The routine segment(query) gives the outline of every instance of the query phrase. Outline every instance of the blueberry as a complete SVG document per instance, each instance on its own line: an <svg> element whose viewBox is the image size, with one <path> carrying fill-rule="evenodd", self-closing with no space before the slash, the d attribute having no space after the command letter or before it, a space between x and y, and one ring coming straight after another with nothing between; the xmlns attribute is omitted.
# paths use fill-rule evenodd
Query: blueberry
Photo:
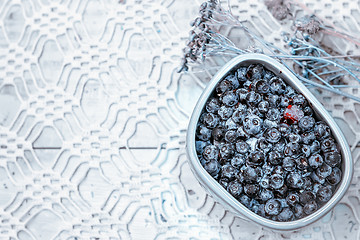
<svg viewBox="0 0 360 240"><path fill-rule="evenodd" d="M304 213L303 208L300 204L295 204L295 207L294 205L293 210L295 217L299 219L299 218L303 218L304 217Z"/></svg>
<svg viewBox="0 0 360 240"><path fill-rule="evenodd" d="M244 187L244 193L250 197L253 198L258 194L259 190L260 190L258 185L256 184L246 184Z"/></svg>
<svg viewBox="0 0 360 240"><path fill-rule="evenodd" d="M218 111L218 115L219 115L221 119L225 120L229 119L232 115L234 110L232 109L234 108L223 106L221 106Z"/></svg>
<svg viewBox="0 0 360 240"><path fill-rule="evenodd" d="M281 134L279 130L275 128L271 128L271 129L266 130L264 135L266 140L271 143L275 143L279 141L281 137Z"/></svg>
<svg viewBox="0 0 360 240"><path fill-rule="evenodd" d="M249 91L248 90L244 88L239 88L241 89L236 90L236 93L239 97L239 101L242 102L246 102L246 98Z"/></svg>
<svg viewBox="0 0 360 240"><path fill-rule="evenodd" d="M268 81L275 76L274 73L273 73L270 71L264 71L264 74L263 79L267 81Z"/></svg>
<svg viewBox="0 0 360 240"><path fill-rule="evenodd" d="M256 149L265 153L265 154L272 148L272 144L267 142L265 139L266 138L261 137L263 138L259 138L256 143Z"/></svg>
<svg viewBox="0 0 360 240"><path fill-rule="evenodd" d="M317 139L321 140L330 136L331 132L330 128L327 124L323 122L320 122L316 124L314 128L314 132Z"/></svg>
<svg viewBox="0 0 360 240"><path fill-rule="evenodd" d="M243 127L246 133L250 134L251 135L255 135L260 132L262 125L262 121L258 116L254 115L247 115L244 119L243 123Z"/></svg>
<svg viewBox="0 0 360 240"><path fill-rule="evenodd" d="M245 82L247 79L246 75L247 69L246 67L240 67L239 69L238 67L236 74L239 82Z"/></svg>
<svg viewBox="0 0 360 240"><path fill-rule="evenodd" d="M322 188L324 183L325 183L325 180L323 184L322 182L322 184L317 182L313 184L313 187L312 191L316 196L320 188Z"/></svg>
<svg viewBox="0 0 360 240"><path fill-rule="evenodd" d="M296 192L292 192L288 194L286 198L287 203L291 206L293 206L297 203L299 202L299 194Z"/></svg>
<svg viewBox="0 0 360 240"><path fill-rule="evenodd" d="M261 79L263 76L264 69L262 65L257 65L254 64L250 65L247 69L246 75L248 79L254 80L257 79Z"/></svg>
<svg viewBox="0 0 360 240"><path fill-rule="evenodd" d="M284 148L285 150L285 145L287 144L285 140L284 139L280 139L279 142L275 143L273 147L273 150L279 152L281 154L283 154Z"/></svg>
<svg viewBox="0 0 360 240"><path fill-rule="evenodd" d="M236 169L231 165L230 164L226 164L221 167L221 178L226 178L230 180L232 180L236 177L235 176L237 173Z"/></svg>
<svg viewBox="0 0 360 240"><path fill-rule="evenodd" d="M261 100L261 96L260 94L253 91L249 91L247 95L245 101L246 99L247 104L250 106L256 106L262 99Z"/></svg>
<svg viewBox="0 0 360 240"><path fill-rule="evenodd" d="M231 82L226 79L223 80L217 84L216 88L216 92L221 94L231 90L233 89L233 86Z"/></svg>
<svg viewBox="0 0 360 240"><path fill-rule="evenodd" d="M286 194L283 198L278 198L278 199L280 203L282 208L284 208L289 207L289 206L285 198L286 198ZM288 192L285 193L288 194Z"/></svg>
<svg viewBox="0 0 360 240"><path fill-rule="evenodd" d="M250 89L251 87L252 81L251 80L247 80L247 81L243 83L243 87L247 89Z"/></svg>
<svg viewBox="0 0 360 240"><path fill-rule="evenodd" d="M286 157L283 159L282 166L285 171L292 172L295 168L296 164L294 159L290 157Z"/></svg>
<svg viewBox="0 0 360 240"><path fill-rule="evenodd" d="M225 137L224 138L226 142L230 143L234 143L236 140L238 136L237 133L237 131L233 130L229 130L225 133Z"/></svg>
<svg viewBox="0 0 360 240"><path fill-rule="evenodd" d="M248 152L250 149L250 147L245 141L241 140L239 141L237 141L235 145L236 149L237 152L243 154L249 153Z"/></svg>
<svg viewBox="0 0 360 240"><path fill-rule="evenodd" d="M199 140L206 141L210 140L211 134L211 130L207 128L207 127L203 125L199 125L197 129L197 133L196 136L197 136Z"/></svg>
<svg viewBox="0 0 360 240"><path fill-rule="evenodd" d="M225 130L224 129L220 127L217 127L213 129L212 132L212 136L215 141L220 141L224 138L225 134Z"/></svg>
<svg viewBox="0 0 360 240"><path fill-rule="evenodd" d="M230 130L237 130L239 126L240 125L235 122L234 121L232 118L230 118L226 120L224 125L225 129Z"/></svg>
<svg viewBox="0 0 360 240"><path fill-rule="evenodd" d="M260 191L259 195L259 199L264 202L265 202L270 199L273 199L274 198L274 194L273 191L266 189L264 189Z"/></svg>
<svg viewBox="0 0 360 240"><path fill-rule="evenodd" d="M277 165L281 163L282 161L283 156L278 152L276 151L270 151L267 155L267 161L273 165Z"/></svg>
<svg viewBox="0 0 360 240"><path fill-rule="evenodd" d="M242 192L243 192L243 186L239 182L235 180L235 181L230 182L227 188L227 189L231 195L235 197L235 198L239 198L240 197Z"/></svg>
<svg viewBox="0 0 360 240"><path fill-rule="evenodd" d="M289 135L291 133L291 129L289 125L285 123L280 123L278 127L278 129L282 135L282 136L286 136L285 137Z"/></svg>
<svg viewBox="0 0 360 240"><path fill-rule="evenodd" d="M207 145L204 149L203 154L204 158L209 161L212 160L218 160L219 150L217 146L213 145Z"/></svg>
<svg viewBox="0 0 360 240"><path fill-rule="evenodd" d="M294 89L290 86L286 86L286 88L284 94L286 96L291 97L295 95L296 94Z"/></svg>
<svg viewBox="0 0 360 240"><path fill-rule="evenodd" d="M278 221L285 222L292 221L294 219L294 215L293 211L289 208L287 208L289 207L285 208L278 214L277 219Z"/></svg>
<svg viewBox="0 0 360 240"><path fill-rule="evenodd" d="M334 140L331 138L328 138L324 139L321 143L320 147L322 152L325 153L333 151L336 151L337 150L336 147Z"/></svg>
<svg viewBox="0 0 360 240"><path fill-rule="evenodd" d="M315 195L310 191L302 191L304 192L300 193L299 200L302 205L306 205L305 204L314 200L315 200Z"/></svg>
<svg viewBox="0 0 360 240"><path fill-rule="evenodd" d="M215 178L217 178L217 176L220 170L220 165L217 160L213 160L209 161L209 162L205 164L204 168L209 174Z"/></svg>
<svg viewBox="0 0 360 240"><path fill-rule="evenodd" d="M287 192L288 192L288 188L287 185L284 184L283 186L278 189L275 189L275 195L278 197L283 198L285 197Z"/></svg>
<svg viewBox="0 0 360 240"><path fill-rule="evenodd" d="M220 178L219 183L224 189L227 189L229 184L229 180L226 178Z"/></svg>
<svg viewBox="0 0 360 240"><path fill-rule="evenodd" d="M272 174L274 170L274 166L267 161L265 161L265 162L261 167L263 174L264 175L270 175Z"/></svg>
<svg viewBox="0 0 360 240"><path fill-rule="evenodd" d="M259 102L258 106L257 106L260 112L264 114L265 113L269 110L269 102L262 100L264 101Z"/></svg>
<svg viewBox="0 0 360 240"><path fill-rule="evenodd" d="M270 80L269 85L270 83L270 90L273 94L280 95L284 93L286 89L286 86L284 82L278 77L274 77Z"/></svg>
<svg viewBox="0 0 360 240"><path fill-rule="evenodd" d="M214 128L219 124L219 120L220 121L218 116L212 113L206 113L203 117L203 123L209 128Z"/></svg>
<svg viewBox="0 0 360 240"><path fill-rule="evenodd" d="M234 153L234 149L232 144L221 144L219 148L220 150L220 157L225 159L229 159Z"/></svg>
<svg viewBox="0 0 360 240"><path fill-rule="evenodd" d="M297 156L299 153L300 147L298 143L291 142L289 143L285 146L284 152L285 156Z"/></svg>
<svg viewBox="0 0 360 240"><path fill-rule="evenodd" d="M281 115L280 116L280 111L276 108L271 108L266 114L266 118L272 121L277 121L279 120Z"/></svg>
<svg viewBox="0 0 360 240"><path fill-rule="evenodd" d="M246 114L247 110L247 106L242 104L239 104L237 108L235 110L232 115L232 119L237 123L242 122Z"/></svg>
<svg viewBox="0 0 360 240"><path fill-rule="evenodd" d="M284 96L280 96L280 104L279 102L280 107L285 108L290 104L290 99L286 96L282 95Z"/></svg>
<svg viewBox="0 0 360 240"><path fill-rule="evenodd" d="M293 96L292 99L292 103L295 105L301 106L305 105L307 101L306 102L306 98L302 95L300 94L297 94Z"/></svg>
<svg viewBox="0 0 360 240"><path fill-rule="evenodd" d="M331 186L327 185L329 186L326 186L320 187L318 191L317 192L317 200L320 202L326 203L327 202L330 200L333 194Z"/></svg>
<svg viewBox="0 0 360 240"><path fill-rule="evenodd" d="M270 106L270 107L274 108L278 108L278 106L280 103L280 99L279 95L271 94L266 95L264 96L264 100L268 101Z"/></svg>
<svg viewBox="0 0 360 240"><path fill-rule="evenodd" d="M324 178L328 177L331 173L332 172L332 168L328 165L325 163L323 164L318 168L316 170L316 174L321 177Z"/></svg>
<svg viewBox="0 0 360 240"><path fill-rule="evenodd" d="M245 174L241 169L236 177L237 180L241 183L245 183L247 179L246 178Z"/></svg>
<svg viewBox="0 0 360 240"><path fill-rule="evenodd" d="M273 170L273 174L278 174L284 177L287 173L286 173L282 167L283 166L278 165L276 166L275 166Z"/></svg>
<svg viewBox="0 0 360 240"><path fill-rule="evenodd" d="M279 201L275 199L271 199L267 201L265 205L265 211L267 215L275 216L279 214L280 213L282 209L281 210L281 205Z"/></svg>
<svg viewBox="0 0 360 240"><path fill-rule="evenodd" d="M259 169L257 168L252 167L248 166L249 167L245 167L242 171L244 175L245 179L245 181L250 183L255 182L257 182L258 178L262 176L261 175Z"/></svg>
<svg viewBox="0 0 360 240"><path fill-rule="evenodd" d="M324 161L321 155L319 154L315 154L311 156L308 161L311 168L315 169L319 167L323 164Z"/></svg>
<svg viewBox="0 0 360 240"><path fill-rule="evenodd" d="M312 129L313 129L313 128L315 124L315 119L313 117L309 116L304 116L304 117L300 119L298 125L299 123L300 128L304 131L308 131Z"/></svg>
<svg viewBox="0 0 360 240"><path fill-rule="evenodd" d="M254 83L253 84L254 89L257 93L261 94L265 94L269 92L270 91L270 87L268 83L266 81L262 80L259 80Z"/></svg>
<svg viewBox="0 0 360 240"><path fill-rule="evenodd" d="M309 157L311 154L310 146L304 144L304 146L303 144L301 148L301 152L305 157Z"/></svg>
<svg viewBox="0 0 360 240"><path fill-rule="evenodd" d="M258 215L263 216L261 217L265 217L265 204L254 204L251 208L252 211Z"/></svg>
<svg viewBox="0 0 360 240"><path fill-rule="evenodd" d="M247 111L247 114L250 115L255 115L261 118L261 119L264 118L264 114L261 113L258 108L254 106L250 106Z"/></svg>
<svg viewBox="0 0 360 240"><path fill-rule="evenodd" d="M271 174L270 181L270 187L274 189L280 189L284 184L284 180L283 176L282 176L278 174L273 174L272 176Z"/></svg>
<svg viewBox="0 0 360 240"><path fill-rule="evenodd" d="M236 75L238 74L232 74L228 76L224 79L230 82L232 86L233 89L235 89L239 88L240 84Z"/></svg>
<svg viewBox="0 0 360 240"><path fill-rule="evenodd" d="M324 178L320 176L315 172L312 172L310 176L313 182L321 184L324 184L325 182L325 178Z"/></svg>
<svg viewBox="0 0 360 240"><path fill-rule="evenodd" d="M302 155L298 156L295 159L297 166L298 169L302 171L307 171L309 167L309 165L308 161L306 157Z"/></svg>
<svg viewBox="0 0 360 240"><path fill-rule="evenodd" d="M249 158L248 156L247 162L249 166L256 166L260 165L264 162L265 158L264 154L261 152L252 152L251 154L250 152Z"/></svg>
<svg viewBox="0 0 360 240"><path fill-rule="evenodd" d="M301 128L296 124L294 124L290 127L292 128L292 132L299 135L302 133Z"/></svg>
<svg viewBox="0 0 360 240"><path fill-rule="evenodd" d="M239 199L240 203L247 207L248 208L250 208L250 204L251 200L247 195L243 194Z"/></svg>
<svg viewBox="0 0 360 240"><path fill-rule="evenodd" d="M340 169L338 167L334 167L332 170L331 174L327 177L326 178L327 182L332 185L337 185L341 180L342 173Z"/></svg>
<svg viewBox="0 0 360 240"><path fill-rule="evenodd" d="M208 144L207 142L203 141L195 141L195 145L196 151L198 154L203 154L204 150L204 149Z"/></svg>
<svg viewBox="0 0 360 240"><path fill-rule="evenodd" d="M269 128L277 128L278 126L278 122L276 121L272 121L268 119L265 119L263 123L263 127L266 129Z"/></svg>
<svg viewBox="0 0 360 240"><path fill-rule="evenodd" d="M337 152L329 152L325 154L325 159L324 159L326 163L327 164L332 167L338 166L340 164L341 160L341 155Z"/></svg>
<svg viewBox="0 0 360 240"><path fill-rule="evenodd" d="M229 92L226 92L222 95L220 99L223 104L229 107L231 107L237 104L238 102L238 95L232 91L227 91Z"/></svg>
<svg viewBox="0 0 360 240"><path fill-rule="evenodd" d="M212 113L216 113L220 107L220 103L218 98L211 98L207 103L205 107L207 111L207 112Z"/></svg>
<svg viewBox="0 0 360 240"><path fill-rule="evenodd" d="M270 188L270 179L269 175L266 175L260 180L259 185L264 189Z"/></svg>
<svg viewBox="0 0 360 240"><path fill-rule="evenodd" d="M304 184L304 180L302 176L298 173L296 172L293 172L289 173L286 179L287 186L294 189L300 189L302 188Z"/></svg>
<svg viewBox="0 0 360 240"><path fill-rule="evenodd" d="M315 135L313 131L309 131L311 132L305 132L301 134L301 139L304 144L312 144L316 139Z"/></svg>
<svg viewBox="0 0 360 240"><path fill-rule="evenodd" d="M240 138L245 139L249 139L250 137L248 133L244 131L244 127L243 126L239 126L241 127L238 127L237 131L239 139Z"/></svg>
<svg viewBox="0 0 360 240"><path fill-rule="evenodd" d="M260 205L260 202L256 199L258 199L257 196L255 200L253 197L250 201L250 209L253 209L255 206L255 208Z"/></svg>
<svg viewBox="0 0 360 240"><path fill-rule="evenodd" d="M313 115L313 111L311 107L309 106L307 106L303 108L303 111L306 116L312 116Z"/></svg>
<svg viewBox="0 0 360 240"><path fill-rule="evenodd" d="M318 209L318 205L317 205L316 201L313 200L313 201L308 202L304 205L303 210L306 215L309 215L313 213Z"/></svg>
<svg viewBox="0 0 360 240"><path fill-rule="evenodd" d="M294 133L290 133L288 136L288 140L291 142L296 143L300 143L301 139L301 136L298 134Z"/></svg>
<svg viewBox="0 0 360 240"><path fill-rule="evenodd" d="M199 162L200 162L202 166L206 166L204 165L209 161L207 160L203 157L204 156L199 155L198 154Z"/></svg>
<svg viewBox="0 0 360 240"><path fill-rule="evenodd" d="M310 149L312 154L317 153L320 151L320 145L319 141L315 140L311 143Z"/></svg>
<svg viewBox="0 0 360 240"><path fill-rule="evenodd" d="M245 164L245 159L243 155L239 154L235 154L231 159L230 162L233 167L237 169L238 169Z"/></svg>

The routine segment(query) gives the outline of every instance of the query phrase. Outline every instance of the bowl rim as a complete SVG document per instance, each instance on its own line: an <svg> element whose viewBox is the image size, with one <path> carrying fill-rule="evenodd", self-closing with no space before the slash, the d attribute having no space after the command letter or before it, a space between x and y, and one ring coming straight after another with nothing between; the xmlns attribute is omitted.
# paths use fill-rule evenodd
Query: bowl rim
<svg viewBox="0 0 360 240"><path fill-rule="evenodd" d="M191 168L196 177L206 189L226 207L236 213L244 216L266 227L277 230L291 230L300 228L310 224L318 220L326 214L339 202L346 192L350 185L353 173L353 163L350 148L342 132L333 118L320 102L316 98L300 81L295 75L282 64L273 58L262 54L250 53L238 56L232 59L223 66L212 78L201 95L195 106L189 122L186 139L186 151ZM279 222L267 219L258 215L243 205L229 193L214 179L205 170L200 163L197 156L195 146L195 134L198 120L205 104L218 82L228 75L227 74L242 64L247 65L252 63L260 63L286 81L290 85L305 96L312 108L330 127L333 135L339 145L342 155L342 178L340 184L337 188L336 192L328 202L315 212L303 218L289 222Z"/></svg>

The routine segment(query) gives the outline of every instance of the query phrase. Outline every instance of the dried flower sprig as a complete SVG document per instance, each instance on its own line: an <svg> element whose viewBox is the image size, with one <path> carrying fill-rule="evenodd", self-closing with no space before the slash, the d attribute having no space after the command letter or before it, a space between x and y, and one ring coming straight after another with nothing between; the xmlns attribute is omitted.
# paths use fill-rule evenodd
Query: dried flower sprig
<svg viewBox="0 0 360 240"><path fill-rule="evenodd" d="M354 60L354 57L359 58L360 56L334 56L326 52L317 41L310 37L321 29L326 29L318 18L314 16L308 16L295 20L295 32L291 38L289 33L284 33L284 40L289 46L287 51L279 48L259 37L249 29L231 13L230 9L226 10L215 0L210 0L201 4L199 12L200 16L194 20L191 24L193 28L190 32L189 40L185 49L181 67L179 71L188 71L190 63L200 64L204 63L205 58L216 56L234 56L250 52L260 52L265 53L279 60L295 74L309 87L314 87L329 91L360 102L360 98L341 90L350 86L345 83L345 79L348 77L352 78L359 82L360 64ZM222 26L236 27L242 30L251 41L251 44L245 50L240 48L220 31ZM283 5L284 9L288 11L288 5ZM351 88L360 87L356 85Z"/></svg>

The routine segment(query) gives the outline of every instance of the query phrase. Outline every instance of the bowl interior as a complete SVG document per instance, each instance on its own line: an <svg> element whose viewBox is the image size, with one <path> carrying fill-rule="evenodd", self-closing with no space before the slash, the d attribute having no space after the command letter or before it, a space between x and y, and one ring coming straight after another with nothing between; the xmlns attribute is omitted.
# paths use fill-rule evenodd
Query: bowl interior
<svg viewBox="0 0 360 240"><path fill-rule="evenodd" d="M283 65L274 59L261 54L246 54L237 57L228 62L224 67L217 72L207 86L196 105L190 120L187 135L187 145L186 145L188 157L191 167L195 175L200 182L208 191L214 197L227 208L238 214L244 215L254 221L262 225L273 229L282 230L289 230L299 228L307 225L317 220L323 216L339 202L349 187L353 172L353 164L350 150L345 138L339 127L331 116L323 106L309 90L298 80L296 76ZM342 178L340 183L339 183L333 196L328 202L312 214L304 218L289 222L279 222L267 219L256 214L244 206L239 202L229 193L214 179L207 173L200 163L197 156L195 148L195 134L198 120L205 105L208 99L212 94L218 82L224 78L232 71L241 66L247 66L254 63L261 64L276 75L282 78L288 84L306 97L316 116L326 122L329 126L341 152L342 156Z"/></svg>

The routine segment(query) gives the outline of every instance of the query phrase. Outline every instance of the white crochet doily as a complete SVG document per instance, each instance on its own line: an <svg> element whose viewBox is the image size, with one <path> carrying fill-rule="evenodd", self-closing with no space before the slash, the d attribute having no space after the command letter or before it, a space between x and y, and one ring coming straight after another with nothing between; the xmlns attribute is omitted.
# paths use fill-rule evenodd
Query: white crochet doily
<svg viewBox="0 0 360 240"><path fill-rule="evenodd" d="M197 14L200 1L184 0L143 1L137 0L6 0L0 2L0 239L189 239L360 239L359 167L356 163L353 183L343 200L324 218L308 227L292 232L273 232L226 211L210 197L195 179L188 165L184 149L187 125L193 107L211 75L177 73L183 48L190 28L189 23ZM248 20L252 26L269 41L281 45L280 32L290 28L290 23L280 23L269 14L263 1L230 1L234 14ZM359 36L360 22L359 1L307 1L303 4L335 26ZM360 104L338 97L320 95L321 99L341 126L348 138L355 162L359 158L360 122ZM343 41L336 41L333 45L346 53L359 51L356 47Z"/></svg>

